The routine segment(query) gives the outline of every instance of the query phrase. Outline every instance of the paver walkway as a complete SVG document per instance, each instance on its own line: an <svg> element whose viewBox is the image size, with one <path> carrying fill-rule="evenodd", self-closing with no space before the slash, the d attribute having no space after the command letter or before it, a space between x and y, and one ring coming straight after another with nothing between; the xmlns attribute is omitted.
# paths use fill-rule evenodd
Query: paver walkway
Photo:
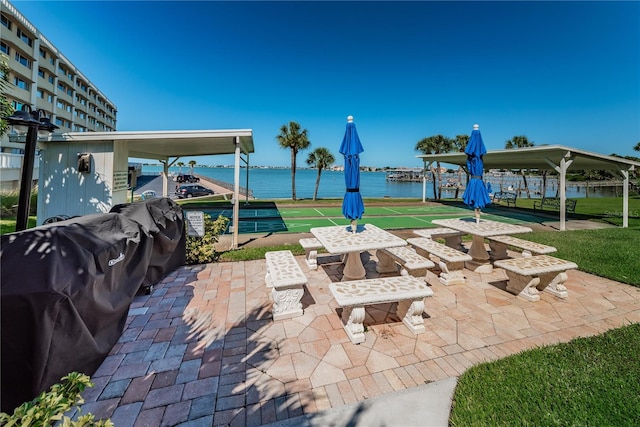
<svg viewBox="0 0 640 427"><path fill-rule="evenodd" d="M343 329L327 285L340 278L342 268L337 257L322 260L318 270L309 270L302 256L296 259L310 279L303 300L305 315L277 322L271 320L269 294L264 282L265 260L182 267L158 284L152 295L135 297L123 336L91 379L96 386L85 391L83 413L91 412L98 418L110 417L116 426L161 426L260 425L358 401L453 376L458 376L474 364L497 359L537 346L567 341L579 336L588 336L640 320L640 289L577 271L569 271L566 285L570 296L565 301L541 292L541 302L530 303L504 291L505 273L499 268L489 275L479 275L465 270L468 284L445 287L429 272L428 280L435 294L425 302L426 333L414 337L396 317L390 304L367 308L366 342L353 346ZM374 256L364 253L367 277L376 277Z"/></svg>

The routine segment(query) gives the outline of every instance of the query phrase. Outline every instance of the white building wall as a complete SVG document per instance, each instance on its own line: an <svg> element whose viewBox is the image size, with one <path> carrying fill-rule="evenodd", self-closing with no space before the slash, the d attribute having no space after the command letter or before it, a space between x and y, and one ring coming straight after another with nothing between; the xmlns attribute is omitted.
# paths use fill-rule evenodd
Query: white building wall
<svg viewBox="0 0 640 427"><path fill-rule="evenodd" d="M110 210L114 203L112 190L114 174L114 143L110 141L93 141L89 142L53 142L45 144L40 165L39 189L37 213L38 225L42 224L48 218L58 215L78 216L97 213L104 213ZM91 153L91 171L87 173L78 172L78 155L82 153Z"/></svg>

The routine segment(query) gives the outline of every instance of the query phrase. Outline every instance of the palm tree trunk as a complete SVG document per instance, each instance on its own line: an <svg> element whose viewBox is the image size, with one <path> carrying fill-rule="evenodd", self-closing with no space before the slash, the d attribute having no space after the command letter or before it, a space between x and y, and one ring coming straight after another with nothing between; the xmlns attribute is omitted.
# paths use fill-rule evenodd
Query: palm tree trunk
<svg viewBox="0 0 640 427"><path fill-rule="evenodd" d="M527 195L527 198L530 199L530 193L526 177L526 171L523 169L521 169L521 173L523 180L524 188Z"/></svg>
<svg viewBox="0 0 640 427"><path fill-rule="evenodd" d="M291 171L292 183L292 200L296 200L295 178L296 168L296 154L294 149L292 149L291 152L291 163L292 167Z"/></svg>
<svg viewBox="0 0 640 427"><path fill-rule="evenodd" d="M437 199L437 181L436 172L434 168L432 166L431 170L433 179L433 183L434 199Z"/></svg>
<svg viewBox="0 0 640 427"><path fill-rule="evenodd" d="M441 200L442 187L441 178L441 167L440 162L437 162L437 168L438 184L437 188L438 188L437 200Z"/></svg>
<svg viewBox="0 0 640 427"><path fill-rule="evenodd" d="M320 181L322 168L319 168L316 180L314 193L313 198L314 201L317 200L317 195Z"/></svg>

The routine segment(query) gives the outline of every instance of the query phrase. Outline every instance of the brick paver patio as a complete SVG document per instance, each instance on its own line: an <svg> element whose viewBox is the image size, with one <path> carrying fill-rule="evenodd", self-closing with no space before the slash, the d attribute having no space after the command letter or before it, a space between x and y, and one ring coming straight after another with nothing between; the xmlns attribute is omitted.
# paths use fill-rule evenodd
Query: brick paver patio
<svg viewBox="0 0 640 427"><path fill-rule="evenodd" d="M325 259L317 271L309 270L301 256L297 261L310 279L303 298L304 316L276 322L271 321L269 294L264 282L265 260L182 267L164 279L150 296L135 297L122 337L91 379L96 385L84 393L83 413L91 412L98 418L110 417L116 426L161 426L260 425L345 404L461 374L474 364L494 360L532 347L568 341L576 337L593 335L640 320L640 289L577 271L568 272L569 299L563 300L542 292L540 302L530 303L504 291L505 272L499 269L488 275L479 275L466 270L467 284L445 287L431 272L427 278L435 294L425 303L425 333L414 337L395 315L391 303L367 308L366 342L353 346L345 333L327 285L341 277L341 266L336 257ZM374 255L363 254L368 277L376 277Z"/></svg>

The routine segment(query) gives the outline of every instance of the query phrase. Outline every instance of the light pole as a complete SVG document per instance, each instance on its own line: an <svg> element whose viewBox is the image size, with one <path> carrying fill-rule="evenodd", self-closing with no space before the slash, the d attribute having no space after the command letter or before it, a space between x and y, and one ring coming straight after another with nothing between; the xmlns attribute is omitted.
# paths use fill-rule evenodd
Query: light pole
<svg viewBox="0 0 640 427"><path fill-rule="evenodd" d="M27 229L30 204L36 146L38 136L46 136L59 127L51 123L50 119L45 116L43 110L32 111L31 107L27 105L23 105L22 109L4 119L20 134L26 133L26 140L21 175L18 209L16 220L16 232Z"/></svg>

